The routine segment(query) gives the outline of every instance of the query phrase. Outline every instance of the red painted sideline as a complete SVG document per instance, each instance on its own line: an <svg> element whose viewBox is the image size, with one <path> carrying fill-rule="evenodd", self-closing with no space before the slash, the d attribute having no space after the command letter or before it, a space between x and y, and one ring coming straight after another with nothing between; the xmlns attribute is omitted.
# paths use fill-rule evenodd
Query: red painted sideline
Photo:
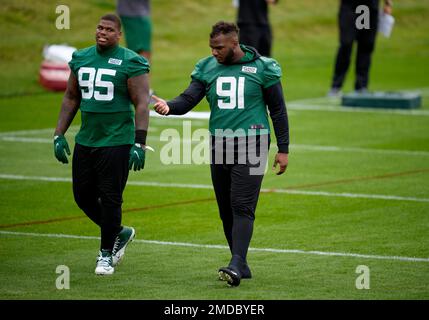
<svg viewBox="0 0 429 320"><path fill-rule="evenodd" d="M381 175L365 177L360 177L345 179L338 180L328 181L317 183L305 184L288 187L284 188L287 189L294 189L314 187L329 185L339 184L350 183L358 181L364 181L382 179L390 178L395 177L415 174L429 172L429 169L421 169L417 170L407 171L405 172L393 173Z"/></svg>
<svg viewBox="0 0 429 320"><path fill-rule="evenodd" d="M11 227L26 226L43 224L47 224L55 222L60 222L80 219L87 218L86 215L82 215L78 216L73 216L57 218L35 221L31 221L19 223L11 224L6 224L0 225L0 229L13 228ZM165 204L154 205L138 208L122 209L123 213L151 210L152 209L170 207L183 205L196 203L201 202L206 202L215 200L215 198L205 198L201 199L197 199L178 202L169 203Z"/></svg>

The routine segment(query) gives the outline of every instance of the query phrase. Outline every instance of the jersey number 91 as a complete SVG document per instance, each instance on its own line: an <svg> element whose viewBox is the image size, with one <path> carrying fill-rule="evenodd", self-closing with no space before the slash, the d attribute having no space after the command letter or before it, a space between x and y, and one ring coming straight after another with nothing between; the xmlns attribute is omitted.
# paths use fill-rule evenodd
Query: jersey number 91
<svg viewBox="0 0 429 320"><path fill-rule="evenodd" d="M233 109L237 107L239 109L244 109L244 89L245 77L239 77L238 80L234 77L230 76L224 77L218 77L216 83L216 92L219 97L224 97L228 98L229 102L226 102L225 99L218 99L218 107L221 109ZM224 89L225 86L228 89ZM238 86L236 85L238 81Z"/></svg>

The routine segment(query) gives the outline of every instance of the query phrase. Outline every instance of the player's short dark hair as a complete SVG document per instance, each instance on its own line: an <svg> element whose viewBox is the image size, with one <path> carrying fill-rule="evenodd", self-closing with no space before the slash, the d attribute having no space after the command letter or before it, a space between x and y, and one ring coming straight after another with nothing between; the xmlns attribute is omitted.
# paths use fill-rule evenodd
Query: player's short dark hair
<svg viewBox="0 0 429 320"><path fill-rule="evenodd" d="M239 30L238 26L234 23L231 23L223 21L219 21L214 25L212 27L212 32L210 33L210 37L211 39L221 34L225 34L236 33L237 35L239 34Z"/></svg>
<svg viewBox="0 0 429 320"><path fill-rule="evenodd" d="M117 15L110 13L101 17L100 20L104 20L111 21L115 23L119 31L121 31L121 23L120 19Z"/></svg>

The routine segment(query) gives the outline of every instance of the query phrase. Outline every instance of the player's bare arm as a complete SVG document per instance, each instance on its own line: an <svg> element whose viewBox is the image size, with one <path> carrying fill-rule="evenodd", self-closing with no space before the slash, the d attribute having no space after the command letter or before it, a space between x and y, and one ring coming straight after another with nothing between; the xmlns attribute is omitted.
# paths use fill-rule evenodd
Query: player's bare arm
<svg viewBox="0 0 429 320"><path fill-rule="evenodd" d="M144 74L134 77L128 79L128 90L131 100L135 107L135 130L143 130L147 131L149 122L149 111L148 107L149 95L149 83L147 74Z"/></svg>
<svg viewBox="0 0 429 320"><path fill-rule="evenodd" d="M81 93L79 90L78 83L74 73L71 72L68 81L67 88L64 95L57 125L55 132L55 135L62 135L66 132L75 116L79 108L81 100Z"/></svg>

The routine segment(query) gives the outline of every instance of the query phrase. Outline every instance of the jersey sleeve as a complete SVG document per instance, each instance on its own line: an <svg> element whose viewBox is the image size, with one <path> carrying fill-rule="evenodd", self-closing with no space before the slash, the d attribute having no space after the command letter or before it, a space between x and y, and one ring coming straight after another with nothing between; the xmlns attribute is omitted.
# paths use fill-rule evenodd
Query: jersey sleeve
<svg viewBox="0 0 429 320"><path fill-rule="evenodd" d="M195 80L205 83L204 78L204 74L203 70L204 60L200 60L195 66L195 67L191 75L192 80Z"/></svg>
<svg viewBox="0 0 429 320"><path fill-rule="evenodd" d="M72 72L77 76L76 71L77 59L78 55L78 51L74 51L72 55L72 59L70 60L68 64Z"/></svg>
<svg viewBox="0 0 429 320"><path fill-rule="evenodd" d="M127 73L129 78L135 77L145 73L149 73L150 69L150 68L149 64L145 58L139 55L136 55L128 60L127 69Z"/></svg>
<svg viewBox="0 0 429 320"><path fill-rule="evenodd" d="M264 82L263 87L266 88L270 87L280 81L280 80L282 76L282 72L281 68L279 64L276 60L269 58L267 58L263 57L264 67Z"/></svg>

